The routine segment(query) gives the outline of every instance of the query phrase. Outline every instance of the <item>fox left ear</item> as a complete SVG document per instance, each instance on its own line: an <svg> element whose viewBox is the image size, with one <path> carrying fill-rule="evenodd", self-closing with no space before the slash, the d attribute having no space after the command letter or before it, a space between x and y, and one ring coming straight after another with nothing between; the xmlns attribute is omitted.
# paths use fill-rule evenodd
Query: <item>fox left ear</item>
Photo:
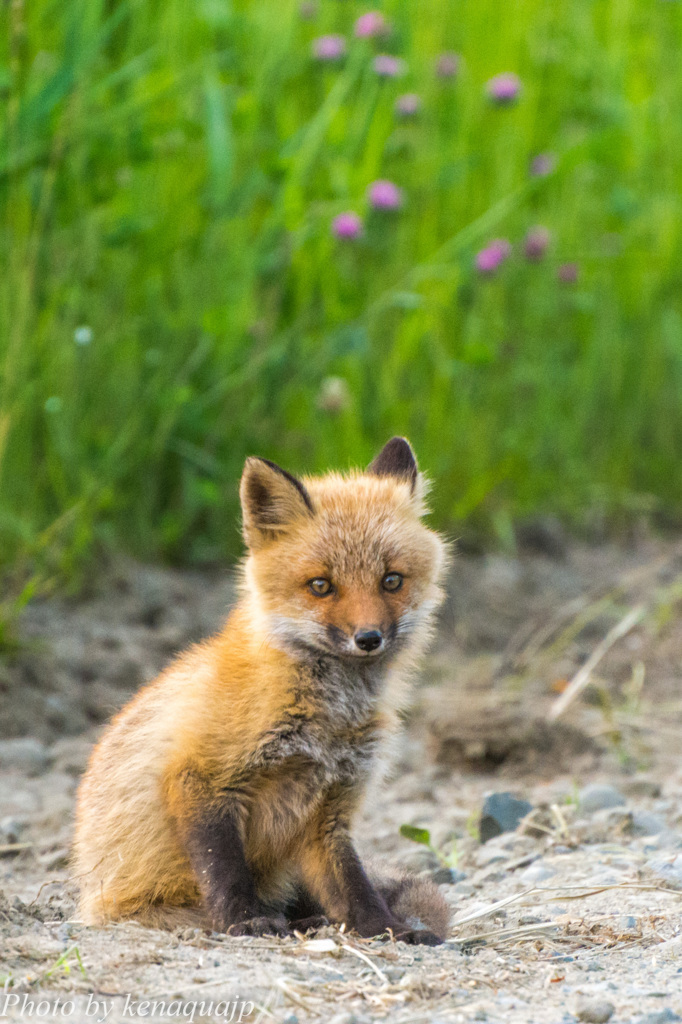
<svg viewBox="0 0 682 1024"><path fill-rule="evenodd" d="M244 538L249 548L258 548L282 534L295 520L313 515L313 505L307 490L299 480L271 461L250 456L246 461L240 485L240 497L242 509Z"/></svg>
<svg viewBox="0 0 682 1024"><path fill-rule="evenodd" d="M418 478L418 468L414 453L409 443L405 438L396 436L389 440L384 447L367 468L366 473L377 476L393 476L410 483L411 489L414 493Z"/></svg>

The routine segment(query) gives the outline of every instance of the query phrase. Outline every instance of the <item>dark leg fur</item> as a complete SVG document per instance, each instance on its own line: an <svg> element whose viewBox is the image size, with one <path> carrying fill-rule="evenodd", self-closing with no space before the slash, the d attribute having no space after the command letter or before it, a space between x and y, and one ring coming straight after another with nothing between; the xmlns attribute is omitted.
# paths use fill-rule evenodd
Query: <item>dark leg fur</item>
<svg viewBox="0 0 682 1024"><path fill-rule="evenodd" d="M210 804L204 803L201 817L181 826L182 837L214 928L232 935L256 935L271 934L284 936L290 933L284 916L272 916L258 898L254 881L246 861L235 812L228 808L210 809Z"/></svg>
<svg viewBox="0 0 682 1024"><path fill-rule="evenodd" d="M353 847L348 831L349 793L341 789L329 801L318 820L317 827L302 852L302 867L304 883L321 905L330 919L346 925L364 937L368 937L391 933L395 939L414 944L438 945L443 941L439 936L423 928L414 928L391 910L387 902L367 876Z"/></svg>
<svg viewBox="0 0 682 1024"><path fill-rule="evenodd" d="M303 932L320 929L329 923L322 906L304 887L300 886L297 891L295 896L287 905L284 912L287 920L292 930Z"/></svg>
<svg viewBox="0 0 682 1024"><path fill-rule="evenodd" d="M355 929L361 936L368 937L390 932L394 939L411 944L438 945L443 941L435 934L425 929L415 929L394 914L387 900L378 889L374 887L367 876L351 843L348 839L342 846L338 862L341 876L344 880L349 900L349 926ZM390 889L386 893L390 900L396 894Z"/></svg>

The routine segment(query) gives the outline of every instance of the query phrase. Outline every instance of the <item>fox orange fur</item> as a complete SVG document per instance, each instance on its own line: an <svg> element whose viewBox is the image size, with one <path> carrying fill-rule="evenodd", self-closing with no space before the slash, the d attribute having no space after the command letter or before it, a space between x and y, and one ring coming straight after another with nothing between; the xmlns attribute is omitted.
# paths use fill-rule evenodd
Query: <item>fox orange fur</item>
<svg viewBox="0 0 682 1024"><path fill-rule="evenodd" d="M366 937L388 932L405 941L435 944L443 939L448 923L447 907L434 885L398 874L383 880L365 874L350 837L365 789L406 702L408 677L429 636L432 615L440 601L445 548L439 536L423 525L423 482L408 442L394 437L365 471L298 480L266 459L248 458L240 488L247 556L243 568L240 599L220 633L183 653L116 716L93 752L78 798L74 864L81 883L80 915L91 925L131 917L151 925L199 924L234 934L287 934L292 922L301 929L327 920L344 923Z"/></svg>

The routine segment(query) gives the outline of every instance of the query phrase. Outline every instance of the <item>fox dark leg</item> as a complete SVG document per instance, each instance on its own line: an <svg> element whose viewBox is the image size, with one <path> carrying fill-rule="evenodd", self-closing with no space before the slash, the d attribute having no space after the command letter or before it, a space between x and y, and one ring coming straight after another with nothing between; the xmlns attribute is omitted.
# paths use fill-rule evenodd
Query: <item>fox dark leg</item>
<svg viewBox="0 0 682 1024"><path fill-rule="evenodd" d="M313 841L303 856L303 876L313 895L318 899L330 919L341 922L365 937L380 935L390 931L395 939L413 944L437 945L443 942L436 934L423 929L413 929L394 914L383 897L370 881L362 866L349 835L347 820L339 815L339 808L332 803L321 818Z"/></svg>
<svg viewBox="0 0 682 1024"><path fill-rule="evenodd" d="M291 928L304 933L309 930L316 930L323 927L329 923L321 903L311 895L309 891L300 885L295 897L287 903L284 913Z"/></svg>
<svg viewBox="0 0 682 1024"><path fill-rule="evenodd" d="M185 796L180 805L194 810L176 817L182 842L186 850L214 929L233 935L258 935L271 934L284 936L290 933L284 916L273 916L258 898L254 880L246 860L240 831L237 807L232 803L219 806L206 800L197 799L197 791L202 789L201 782L187 775L182 784Z"/></svg>

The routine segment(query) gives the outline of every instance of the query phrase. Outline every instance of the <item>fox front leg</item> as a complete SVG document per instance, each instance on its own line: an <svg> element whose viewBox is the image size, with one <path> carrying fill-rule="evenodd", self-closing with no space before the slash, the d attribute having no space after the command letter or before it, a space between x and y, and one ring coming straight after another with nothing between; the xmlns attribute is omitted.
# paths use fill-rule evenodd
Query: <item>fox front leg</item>
<svg viewBox="0 0 682 1024"><path fill-rule="evenodd" d="M187 772L174 788L175 818L179 827L180 839L187 853L208 913L214 929L234 936L266 934L284 936L290 934L284 916L273 917L260 901L252 874L246 860L239 825L238 809L234 800L218 803L209 799L206 784Z"/></svg>
<svg viewBox="0 0 682 1024"><path fill-rule="evenodd" d="M304 854L302 867L305 882L320 902L329 918L344 923L364 938L391 933L394 939L412 944L439 945L442 941L435 933L422 929L414 929L395 915L384 898L371 883L354 848L347 829L334 817L320 823L316 839Z"/></svg>

